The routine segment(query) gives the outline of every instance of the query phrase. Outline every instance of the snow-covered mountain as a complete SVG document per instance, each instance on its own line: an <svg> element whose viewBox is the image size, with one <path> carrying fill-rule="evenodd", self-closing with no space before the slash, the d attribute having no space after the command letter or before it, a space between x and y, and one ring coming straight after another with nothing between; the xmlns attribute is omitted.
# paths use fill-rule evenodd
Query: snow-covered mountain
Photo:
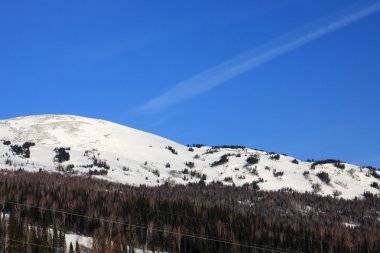
<svg viewBox="0 0 380 253"><path fill-rule="evenodd" d="M238 186L248 183L253 187L263 190L293 190L301 192L315 192L322 195L334 195L346 198L360 197L366 191L377 194L380 174L371 168L364 168L354 165L332 160L309 162L298 160L293 157L260 151L237 146L219 147L211 147L199 145L192 147L188 147L158 136L107 121L68 115L39 115L35 116L20 117L0 121L0 169L13 170L23 169L27 171L59 171L70 174L84 174L116 182L138 185L182 184L203 181L207 184L213 181L219 181L227 185L234 184Z"/></svg>

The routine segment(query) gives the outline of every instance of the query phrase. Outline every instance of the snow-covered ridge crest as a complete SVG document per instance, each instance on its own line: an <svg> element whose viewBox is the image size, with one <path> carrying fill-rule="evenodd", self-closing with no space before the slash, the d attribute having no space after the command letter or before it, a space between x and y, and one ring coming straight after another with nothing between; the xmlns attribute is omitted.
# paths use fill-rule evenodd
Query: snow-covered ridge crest
<svg viewBox="0 0 380 253"><path fill-rule="evenodd" d="M19 117L0 121L0 168L9 170L22 169L29 171L45 170L73 174L86 174L112 181L137 185L157 185L166 183L186 184L190 182L200 182L209 183L213 181L219 181L229 185L234 184L238 186L248 184L254 189L311 192L323 195L329 195L347 198L361 197L364 192L379 194L379 174L371 168L365 168L333 160L328 160L316 162L309 162L298 160L293 157L260 151L237 146L215 147L201 146L188 147L164 138L118 124L107 121L70 115L34 115L36 116Z"/></svg>

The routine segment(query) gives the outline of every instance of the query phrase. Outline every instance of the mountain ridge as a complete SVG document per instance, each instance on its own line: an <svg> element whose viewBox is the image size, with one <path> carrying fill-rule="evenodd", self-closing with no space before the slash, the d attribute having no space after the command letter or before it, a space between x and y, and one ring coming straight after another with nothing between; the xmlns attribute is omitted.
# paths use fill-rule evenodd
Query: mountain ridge
<svg viewBox="0 0 380 253"><path fill-rule="evenodd" d="M362 196L364 192L379 194L379 175L374 168L362 167L332 159L319 161L303 161L289 156L246 148L242 146L224 146L212 147L200 145L189 147L159 136L104 120L71 115L46 114L12 118L0 121L0 168L8 170L23 169L29 171L58 171L63 173L87 175L115 182L137 185L186 184L192 182L210 183L217 180L224 184L240 186L246 184L251 185L254 189L311 192L325 196L329 195L348 199Z"/></svg>

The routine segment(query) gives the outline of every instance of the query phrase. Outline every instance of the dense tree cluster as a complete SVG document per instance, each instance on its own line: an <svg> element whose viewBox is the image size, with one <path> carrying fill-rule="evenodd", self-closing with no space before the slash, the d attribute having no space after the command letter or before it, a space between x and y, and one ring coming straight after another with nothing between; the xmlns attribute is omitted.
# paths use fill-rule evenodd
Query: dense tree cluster
<svg viewBox="0 0 380 253"><path fill-rule="evenodd" d="M241 145L223 145L219 146L212 146L212 149L246 149L246 147Z"/></svg>
<svg viewBox="0 0 380 253"><path fill-rule="evenodd" d="M319 172L316 175L320 180L327 184L329 184L331 180L331 179L328 173L323 171Z"/></svg>
<svg viewBox="0 0 380 253"><path fill-rule="evenodd" d="M334 166L341 169L345 169L345 167L344 163L339 160L333 159L327 159L325 160L313 161L312 166L311 164L311 169L316 169L314 168L318 165L329 164L334 164Z"/></svg>
<svg viewBox="0 0 380 253"><path fill-rule="evenodd" d="M373 182L369 185L372 187L376 189L380 189L379 186L380 185L376 182Z"/></svg>
<svg viewBox="0 0 380 253"><path fill-rule="evenodd" d="M366 194L364 199L347 200L293 192L288 189L278 192L255 191L250 183L241 187L223 186L220 182L208 185L198 184L152 187L135 187L80 177L73 177L42 172L34 173L18 172L3 172L0 176L0 188L1 212L10 214L9 221L1 220L0 227L3 243L12 252L56 252L50 247L34 251L31 243L62 247L58 239L66 230L94 237L93 252L133 252L133 248L143 248L155 251L208 253L267 252L261 249L282 249L285 253L294 251L316 253L327 252L331 253L380 252L380 227L379 222L380 198L375 195ZM55 236L46 237L47 228L55 230ZM356 227L345 226L349 224L356 224ZM16 241L25 242L17 245ZM0 252L5 252L3 247Z"/></svg>
<svg viewBox="0 0 380 253"><path fill-rule="evenodd" d="M90 176L95 175L99 175L103 176L108 174L108 171L104 169L99 169L101 170L93 169L95 170L90 169L88 173L89 173Z"/></svg>
<svg viewBox="0 0 380 253"><path fill-rule="evenodd" d="M74 173L74 171L75 165L73 164L69 164L66 166L62 166L64 165L59 164L56 168L58 171L68 173Z"/></svg>
<svg viewBox="0 0 380 253"><path fill-rule="evenodd" d="M376 168L372 166L364 166L367 168L372 171L376 171L380 170L379 168Z"/></svg>
<svg viewBox="0 0 380 253"><path fill-rule="evenodd" d="M177 155L178 153L172 146L168 146L164 148L167 149L172 153L172 154Z"/></svg>
<svg viewBox="0 0 380 253"><path fill-rule="evenodd" d="M335 161L334 166L340 169L345 169L345 164L341 162L336 162Z"/></svg>
<svg viewBox="0 0 380 253"><path fill-rule="evenodd" d="M251 165L255 164L259 162L259 158L255 156L251 156L246 159L247 163Z"/></svg>
<svg viewBox="0 0 380 253"><path fill-rule="evenodd" d="M23 149L28 149L33 146L35 146L35 143L33 142L25 142L22 146Z"/></svg>
<svg viewBox="0 0 380 253"><path fill-rule="evenodd" d="M108 162L99 159L93 158L93 166L100 168L104 168L105 170L109 170L110 168L110 166L106 163Z"/></svg>
<svg viewBox="0 0 380 253"><path fill-rule="evenodd" d="M220 151L219 149L210 148L209 150L208 148L204 154L206 155L207 154L211 154L216 153Z"/></svg>
<svg viewBox="0 0 380 253"><path fill-rule="evenodd" d="M35 143L31 142L26 142L21 146L14 144L16 145L10 145L10 144L10 142L6 142L5 146L6 145L9 145L11 150L14 155L18 155L24 158L30 158L30 147L35 146Z"/></svg>
<svg viewBox="0 0 380 253"><path fill-rule="evenodd" d="M284 172L282 171L276 171L274 168L273 172L273 176L276 177L280 177L284 175Z"/></svg>
<svg viewBox="0 0 380 253"><path fill-rule="evenodd" d="M10 213L9 218L5 216L0 216L0 231L1 241L0 252L9 253L66 253L65 236L64 229L59 229L58 224L50 225L42 220L40 223L31 224L23 213L25 209L17 205L7 203L9 207L4 207L5 209L10 208ZM77 243L75 250L76 253L79 253L79 246Z"/></svg>
<svg viewBox="0 0 380 253"><path fill-rule="evenodd" d="M375 178L378 179L380 179L380 175L375 171L377 170L371 170L370 174Z"/></svg>
<svg viewBox="0 0 380 253"><path fill-rule="evenodd" d="M201 144L191 144L193 145L188 144L187 147L193 147L200 148L205 146L207 145Z"/></svg>
<svg viewBox="0 0 380 253"><path fill-rule="evenodd" d="M226 163L229 161L228 156L232 156L229 154L225 154L223 155L222 155L218 161L215 161L210 164L211 167L214 167L225 164Z"/></svg>
<svg viewBox="0 0 380 253"><path fill-rule="evenodd" d="M3 143L3 145L9 146L11 143L12 142L8 140L4 140Z"/></svg>
<svg viewBox="0 0 380 253"><path fill-rule="evenodd" d="M184 163L186 164L185 165L191 169L192 167L193 169L195 165L194 162L189 161Z"/></svg>
<svg viewBox="0 0 380 253"><path fill-rule="evenodd" d="M16 145L12 145L11 148L12 153L16 155L22 155L24 154L24 150L23 150L22 146Z"/></svg>
<svg viewBox="0 0 380 253"><path fill-rule="evenodd" d="M279 160L280 159L280 155L278 154L272 154L274 155L270 155L269 158L272 160Z"/></svg>
<svg viewBox="0 0 380 253"><path fill-rule="evenodd" d="M223 181L232 183L233 181L232 177L225 177Z"/></svg>
<svg viewBox="0 0 380 253"><path fill-rule="evenodd" d="M54 150L56 154L54 157L54 161L60 163L71 160L70 159L70 155L68 151L71 149L69 148L59 147L61 148L55 148Z"/></svg>

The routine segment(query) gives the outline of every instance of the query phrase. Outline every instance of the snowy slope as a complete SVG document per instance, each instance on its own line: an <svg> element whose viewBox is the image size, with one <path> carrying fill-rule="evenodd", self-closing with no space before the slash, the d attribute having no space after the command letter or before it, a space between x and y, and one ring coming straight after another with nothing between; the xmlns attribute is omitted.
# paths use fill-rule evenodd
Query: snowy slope
<svg viewBox="0 0 380 253"><path fill-rule="evenodd" d="M369 185L375 182L380 184L379 180L372 170L345 163L344 169L336 167L333 163L320 164L311 169L313 163L298 160L295 164L295 158L281 155L276 160L275 154L249 149L232 147L228 148L194 147L192 149L164 138L107 121L68 115L38 115L36 116L20 117L0 121L0 168L10 170L21 168L30 171L47 170L73 174L95 174L102 171L104 175L92 175L107 180L134 185L157 185L167 183L186 184L190 182L198 182L203 178L205 182L220 181L228 185L232 184L239 185L255 182L262 190L278 190L290 188L299 192L312 191L322 195L333 195L334 191L344 198L360 197L365 191L379 193L378 189ZM59 153L53 150L61 147L68 148L65 152L70 155L70 160L60 162L54 157ZM323 181L316 175L321 172L328 173L331 180L327 183ZM222 155L227 155L228 161L217 166L210 165L220 159ZM249 165L246 159L253 155L259 162ZM24 142L30 142L36 144L28 148L22 149ZM184 164L189 162L194 163L194 167ZM15 152L15 147L21 149L21 153ZM30 156L25 154L29 148Z"/></svg>

